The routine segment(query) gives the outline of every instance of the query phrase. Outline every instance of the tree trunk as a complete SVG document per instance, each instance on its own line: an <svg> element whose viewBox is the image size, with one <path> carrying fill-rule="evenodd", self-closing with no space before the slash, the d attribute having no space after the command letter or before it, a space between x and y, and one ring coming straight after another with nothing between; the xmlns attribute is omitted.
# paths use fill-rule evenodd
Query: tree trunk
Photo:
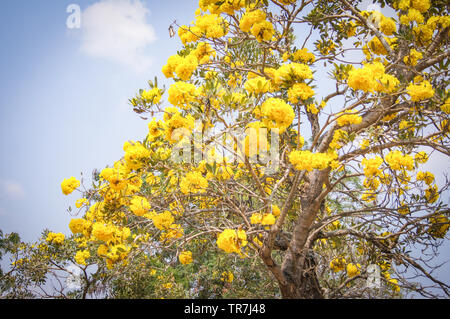
<svg viewBox="0 0 450 319"><path fill-rule="evenodd" d="M281 272L283 276L284 282L280 282L280 288L283 298L319 299L323 299L323 293L318 280L316 272L316 264L313 252L310 249L307 244L308 237L310 233L310 229L319 211L322 201L320 197L325 176L329 172L326 170L312 173L309 185L305 189L301 201L302 208L295 227L294 228L291 240L281 268Z"/></svg>
<svg viewBox="0 0 450 319"><path fill-rule="evenodd" d="M280 284L280 289L283 299L323 299L323 293L318 280L316 272L316 266L313 254L309 253L304 259L303 269L294 269L294 271L282 271L286 281L284 284Z"/></svg>

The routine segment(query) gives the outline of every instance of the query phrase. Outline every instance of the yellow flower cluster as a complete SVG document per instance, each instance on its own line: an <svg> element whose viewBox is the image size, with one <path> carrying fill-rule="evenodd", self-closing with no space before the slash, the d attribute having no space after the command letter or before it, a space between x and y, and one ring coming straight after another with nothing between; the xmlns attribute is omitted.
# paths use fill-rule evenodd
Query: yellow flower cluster
<svg viewBox="0 0 450 319"><path fill-rule="evenodd" d="M337 272L339 272L345 269L346 265L346 261L345 258L335 258L330 262L329 266L332 271L336 273Z"/></svg>
<svg viewBox="0 0 450 319"><path fill-rule="evenodd" d="M248 124L245 132L244 149L245 155L249 157L253 157L261 152L269 150L269 144L267 138L267 129L263 123L258 121L254 122Z"/></svg>
<svg viewBox="0 0 450 319"><path fill-rule="evenodd" d="M266 13L259 9L252 11L247 11L241 18L239 26L242 31L246 32L250 32L256 38L258 42L265 41L269 41L272 37L275 31L273 26L270 22L266 20Z"/></svg>
<svg viewBox="0 0 450 319"><path fill-rule="evenodd" d="M78 264L86 266L86 259L87 259L91 256L89 251L88 250L84 250L82 251L77 251L75 256L75 260Z"/></svg>
<svg viewBox="0 0 450 319"><path fill-rule="evenodd" d="M185 57L182 57L178 55L173 55L168 59L167 64L163 66L162 71L166 78L170 78L174 77L175 73L181 80L185 81L189 80L193 73L198 67L198 62L197 58L193 53Z"/></svg>
<svg viewBox="0 0 450 319"><path fill-rule="evenodd" d="M219 38L225 36L227 33L227 23L223 18L216 14L206 14L204 15L200 15L196 17L195 25L193 28L195 33L210 39Z"/></svg>
<svg viewBox="0 0 450 319"><path fill-rule="evenodd" d="M423 151L419 151L414 157L415 164L416 163L418 163L423 164L427 162L429 158L427 153Z"/></svg>
<svg viewBox="0 0 450 319"><path fill-rule="evenodd" d="M362 159L361 163L364 167L364 172L365 176L369 178L372 177L379 176L381 175L381 171L379 168L383 162L383 159L379 156L374 157L376 158L370 159L365 159L367 158Z"/></svg>
<svg viewBox="0 0 450 319"><path fill-rule="evenodd" d="M315 93L313 89L306 84L304 83L295 83L288 91L288 98L289 102L295 104L299 102L301 100L305 101L312 97Z"/></svg>
<svg viewBox="0 0 450 319"><path fill-rule="evenodd" d="M409 55L404 57L403 59L404 63L408 65L413 66L417 65L418 60L419 60L423 58L423 54L413 48L410 51Z"/></svg>
<svg viewBox="0 0 450 319"><path fill-rule="evenodd" d="M434 181L435 179L434 174L433 174L429 172L423 172L419 171L416 176L417 181L422 181L426 183L424 184L431 185Z"/></svg>
<svg viewBox="0 0 450 319"><path fill-rule="evenodd" d="M137 216L142 216L148 212L151 208L151 206L146 198L141 196L133 196L131 199L129 209L130 207L131 212Z"/></svg>
<svg viewBox="0 0 450 319"><path fill-rule="evenodd" d="M356 276L360 274L360 269L361 267L359 263L357 264L349 263L346 268L347 272L347 275L351 278Z"/></svg>
<svg viewBox="0 0 450 319"><path fill-rule="evenodd" d="M113 224L106 224L102 222L95 222L92 226L92 236L96 239L102 241L106 243L121 242L129 237L131 233L129 228L125 228L121 229Z"/></svg>
<svg viewBox="0 0 450 319"><path fill-rule="evenodd" d="M414 8L410 8L407 13L400 16L400 23L404 25L408 25L412 22L416 22L419 24L423 23L424 22L424 18L421 12L418 10Z"/></svg>
<svg viewBox="0 0 450 319"><path fill-rule="evenodd" d="M190 83L179 81L171 85L168 91L169 96L168 101L173 105L181 108L186 110L192 108L190 103L195 101L198 94L196 86Z"/></svg>
<svg viewBox="0 0 450 319"><path fill-rule="evenodd" d="M289 160L296 170L303 170L312 171L313 169L317 169L321 170L326 168L330 166L330 162L334 160L334 156L330 155L326 153L313 153L308 150L293 150L289 155Z"/></svg>
<svg viewBox="0 0 450 319"><path fill-rule="evenodd" d="M154 226L160 230L165 230L169 229L172 224L173 224L175 219L170 211L164 211L163 213L151 215L151 218L153 222Z"/></svg>
<svg viewBox="0 0 450 319"><path fill-rule="evenodd" d="M80 181L79 181L74 177L73 176L68 179L64 179L61 185L61 187L63 194L67 195L71 194L74 190L80 186Z"/></svg>
<svg viewBox="0 0 450 319"><path fill-rule="evenodd" d="M348 139L348 133L345 131L341 129L337 129L334 133L332 142L330 144L330 149L339 149L347 143Z"/></svg>
<svg viewBox="0 0 450 319"><path fill-rule="evenodd" d="M292 53L287 52L283 54L282 58L285 63L288 59L294 62L299 62L309 64L311 64L315 62L315 56L313 53L309 52L307 48L303 48L296 51Z"/></svg>
<svg viewBox="0 0 450 319"><path fill-rule="evenodd" d="M61 244L64 242L65 236L65 235L61 233L57 233L49 232L46 239L47 242L55 244Z"/></svg>
<svg viewBox="0 0 450 319"><path fill-rule="evenodd" d="M385 158L386 158L386 161L390 167L394 170L413 170L414 168L414 162L413 158L409 155L407 154L403 155L401 151L395 150L397 151L392 151L387 154Z"/></svg>
<svg viewBox="0 0 450 319"><path fill-rule="evenodd" d="M208 187L208 181L200 172L196 171L192 172L188 172L185 177L181 180L180 184L180 188L181 192L185 194L196 193L203 193L205 192L207 187Z"/></svg>
<svg viewBox="0 0 450 319"><path fill-rule="evenodd" d="M360 124L362 121L362 117L358 114L353 113L353 112L348 111L339 115L338 116L336 120L338 125L341 126L345 126L355 124Z"/></svg>
<svg viewBox="0 0 450 319"><path fill-rule="evenodd" d="M203 42L198 42L196 49L191 52L197 59L199 64L204 64L210 61L211 57L215 57L216 53L209 43Z"/></svg>
<svg viewBox="0 0 450 319"><path fill-rule="evenodd" d="M88 199L84 198L81 198L76 201L75 206L78 208L80 208L84 206L88 206L89 204L89 203Z"/></svg>
<svg viewBox="0 0 450 319"><path fill-rule="evenodd" d="M78 219L72 219L69 224L69 227L73 234L83 234L87 237L91 226L91 222L85 219L81 218L76 218Z"/></svg>
<svg viewBox="0 0 450 319"><path fill-rule="evenodd" d="M294 63L284 64L278 68L275 72L274 77L274 81L278 86L287 82L300 82L306 79L311 79L313 76L312 72L309 66L305 64L293 62Z"/></svg>
<svg viewBox="0 0 450 319"><path fill-rule="evenodd" d="M385 69L382 63L378 62L366 64L363 68L352 69L349 73L348 80L348 85L355 90L361 90L365 92L375 92L390 93L394 92L399 84L399 80L393 76L385 73Z"/></svg>
<svg viewBox="0 0 450 319"><path fill-rule="evenodd" d="M428 99L434 96L435 91L434 90L430 82L426 80L418 84L410 83L407 88L407 92L410 96L412 101L416 102Z"/></svg>
<svg viewBox="0 0 450 319"><path fill-rule="evenodd" d="M445 215L443 214L439 214L439 215L428 218L431 225L427 232L436 238L444 238L447 232L450 227L450 222L449 218Z"/></svg>
<svg viewBox="0 0 450 319"><path fill-rule="evenodd" d="M226 13L230 15L233 15L235 11L236 11L244 7L245 7L245 0L229 0L225 1L207 0L200 0L199 2L199 6L201 10L205 12L209 10L211 13L215 14Z"/></svg>
<svg viewBox="0 0 450 319"><path fill-rule="evenodd" d="M422 13L427 12L431 5L430 0L399 0L394 4L394 8L405 11L411 8L415 9Z"/></svg>
<svg viewBox="0 0 450 319"><path fill-rule="evenodd" d="M376 27L384 34L388 36L391 36L397 29L395 20L393 18L389 18L385 16L379 11L361 11L361 14L365 17L375 22Z"/></svg>
<svg viewBox="0 0 450 319"><path fill-rule="evenodd" d="M394 34L397 30L396 24L394 19L386 17L379 12L381 16L382 16L379 23L379 27L381 32L388 36L390 36Z"/></svg>
<svg viewBox="0 0 450 319"><path fill-rule="evenodd" d="M164 111L164 115L166 139L171 143L176 142L182 139L185 135L190 133L194 129L195 119L189 114L186 116L182 116L179 110L175 107L167 107Z"/></svg>
<svg viewBox="0 0 450 319"><path fill-rule="evenodd" d="M264 117L264 123L270 128L277 127L280 131L282 133L291 125L294 119L295 114L291 106L281 99L277 98L268 98L260 107L261 116Z"/></svg>
<svg viewBox="0 0 450 319"><path fill-rule="evenodd" d="M226 271L221 274L221 276L220 280L225 282L232 283L233 279L234 281L234 276L232 272L230 271Z"/></svg>
<svg viewBox="0 0 450 319"><path fill-rule="evenodd" d="M139 142L135 142L131 141L132 142L125 142L123 148L125 152L124 158L128 167L133 170L136 170L140 168L144 165L144 161L149 158L151 154L149 150L143 145Z"/></svg>
<svg viewBox="0 0 450 319"><path fill-rule="evenodd" d="M115 263L121 260L125 260L131 248L130 247L123 244L112 245L108 246L102 244L98 248L97 252L98 256L106 258L107 268L111 269Z"/></svg>
<svg viewBox="0 0 450 319"><path fill-rule="evenodd" d="M264 77L260 76L259 76L248 79L245 83L244 86L247 92L251 93L260 94L265 93L271 91L271 82Z"/></svg>
<svg viewBox="0 0 450 319"><path fill-rule="evenodd" d="M164 127L162 121L157 121L154 117L151 122L148 123L148 130L149 128L148 138L150 142L154 141L157 138L163 134Z"/></svg>
<svg viewBox="0 0 450 319"><path fill-rule="evenodd" d="M425 191L425 200L426 198L427 202L432 203L436 202L439 198L438 187L435 185L430 185Z"/></svg>
<svg viewBox="0 0 450 319"><path fill-rule="evenodd" d="M119 165L114 165L117 167L111 168L107 167L102 170L100 174L100 178L103 180L108 181L109 183L110 188L116 191L118 191L124 189L127 185L126 181L125 179L127 175L127 171L122 167L119 167Z"/></svg>
<svg viewBox="0 0 450 319"><path fill-rule="evenodd" d="M192 256L192 252L190 251L182 251L179 256L179 261L184 265L186 265L192 263L193 260Z"/></svg>
<svg viewBox="0 0 450 319"><path fill-rule="evenodd" d="M240 230L226 229L218 235L217 242L218 247L228 253L236 253L241 254L241 248L246 246L248 242L247 241L247 236L245 230Z"/></svg>
<svg viewBox="0 0 450 319"><path fill-rule="evenodd" d="M264 226L269 226L275 224L276 219L274 214L272 213L265 214L257 213L253 213L251 217L250 218L250 222L253 224L260 224Z"/></svg>
<svg viewBox="0 0 450 319"><path fill-rule="evenodd" d="M445 102L440 106L440 108L444 113L449 114L450 114L450 97L448 98L447 98Z"/></svg>
<svg viewBox="0 0 450 319"><path fill-rule="evenodd" d="M154 87L154 88L150 90L146 90L142 91L141 96L141 97L144 101L148 103L155 104L159 103L161 99L161 91L156 87Z"/></svg>

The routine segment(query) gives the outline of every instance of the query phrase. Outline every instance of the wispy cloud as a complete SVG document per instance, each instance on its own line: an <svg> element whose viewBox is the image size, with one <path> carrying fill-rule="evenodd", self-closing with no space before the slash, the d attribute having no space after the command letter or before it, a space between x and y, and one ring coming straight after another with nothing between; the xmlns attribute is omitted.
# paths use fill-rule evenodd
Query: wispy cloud
<svg viewBox="0 0 450 319"><path fill-rule="evenodd" d="M0 180L0 192L5 195L9 199L21 199L25 197L25 191L23 187L19 182L10 180Z"/></svg>
<svg viewBox="0 0 450 319"><path fill-rule="evenodd" d="M148 23L147 18L150 12L140 0L103 0L90 6L83 11L82 16L82 41L81 50L91 56L99 58L104 58L127 65L137 71L145 71L151 66L152 60L145 52L146 47L157 39L154 29L151 24Z"/></svg>

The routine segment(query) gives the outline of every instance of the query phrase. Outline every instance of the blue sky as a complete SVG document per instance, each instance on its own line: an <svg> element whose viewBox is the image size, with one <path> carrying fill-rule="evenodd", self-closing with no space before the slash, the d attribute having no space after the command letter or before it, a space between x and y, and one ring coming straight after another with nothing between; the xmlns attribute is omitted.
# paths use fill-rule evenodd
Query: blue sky
<svg viewBox="0 0 450 319"><path fill-rule="evenodd" d="M131 1L132 6L116 7L117 3L125 4L126 0L42 0L38 1L20 0L3 1L0 16L0 147L2 151L0 159L0 228L5 232L18 232L25 241L35 241L44 228L69 234L68 223L72 217L66 209L78 199L77 193L67 196L62 195L60 185L62 180L71 176L79 178L81 171L88 179L92 171L110 165L123 155L123 143L128 140L141 140L147 132L146 122L141 119L132 111L128 101L139 89L147 87L147 81L156 75L160 81L165 82L161 70L169 55L174 54L181 45L177 37L169 38L168 27L176 19L179 24L188 24L193 18L198 1L161 1L151 0ZM450 163L448 157L438 155L427 167L435 174L438 181L444 181L443 172L447 171ZM69 15L66 10L70 4L77 4L83 12L80 29L70 29L65 25ZM447 265L441 272L448 280L450 271ZM325 77L325 70L319 67L318 76Z"/></svg>
<svg viewBox="0 0 450 319"><path fill-rule="evenodd" d="M43 0L38 1L17 0L3 2L0 14L0 38L3 46L0 52L0 146L2 153L0 160L0 228L5 232L18 231L24 240L35 240L45 227L69 234L68 223L71 217L66 210L69 205L73 206L78 194L63 196L60 186L62 179L72 176L79 178L82 171L88 178L95 168L101 169L123 156L123 143L128 140L140 140L145 136L147 129L145 122L132 112L128 101L139 89L147 87L147 81L156 75L162 80L161 68L169 54L175 53L180 44L177 38L169 38L168 27L175 19L182 23L190 23L197 5L196 1L140 1L149 11L145 17L135 16L142 23L138 24L129 21L104 17L94 17L103 9L108 10L107 4L98 9L99 0L65 1ZM142 36L136 36L134 42L108 41L108 28L121 28L120 23ZM70 14L65 11L71 3L79 5L83 13L80 29L67 29L66 22ZM96 52L95 44L100 44L102 52ZM89 31L82 27L89 22ZM130 15L138 14L131 10Z"/></svg>

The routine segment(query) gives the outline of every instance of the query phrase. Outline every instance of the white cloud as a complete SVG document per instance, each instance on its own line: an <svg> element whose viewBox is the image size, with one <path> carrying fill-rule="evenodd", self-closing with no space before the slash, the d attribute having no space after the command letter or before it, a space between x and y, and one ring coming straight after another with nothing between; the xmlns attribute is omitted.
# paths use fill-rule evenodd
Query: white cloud
<svg viewBox="0 0 450 319"><path fill-rule="evenodd" d="M156 35L153 27L147 22L147 18L149 11L143 3L139 0L103 0L90 6L83 11L82 16L82 41L81 50L90 56L107 59L124 64L138 72L147 70L150 66L152 62L151 57L145 54L145 50L148 45L156 41Z"/></svg>
<svg viewBox="0 0 450 319"><path fill-rule="evenodd" d="M20 199L24 198L25 194L25 190L21 184L15 181L9 180L1 180L0 183L0 187L1 193L5 194L9 199Z"/></svg>

